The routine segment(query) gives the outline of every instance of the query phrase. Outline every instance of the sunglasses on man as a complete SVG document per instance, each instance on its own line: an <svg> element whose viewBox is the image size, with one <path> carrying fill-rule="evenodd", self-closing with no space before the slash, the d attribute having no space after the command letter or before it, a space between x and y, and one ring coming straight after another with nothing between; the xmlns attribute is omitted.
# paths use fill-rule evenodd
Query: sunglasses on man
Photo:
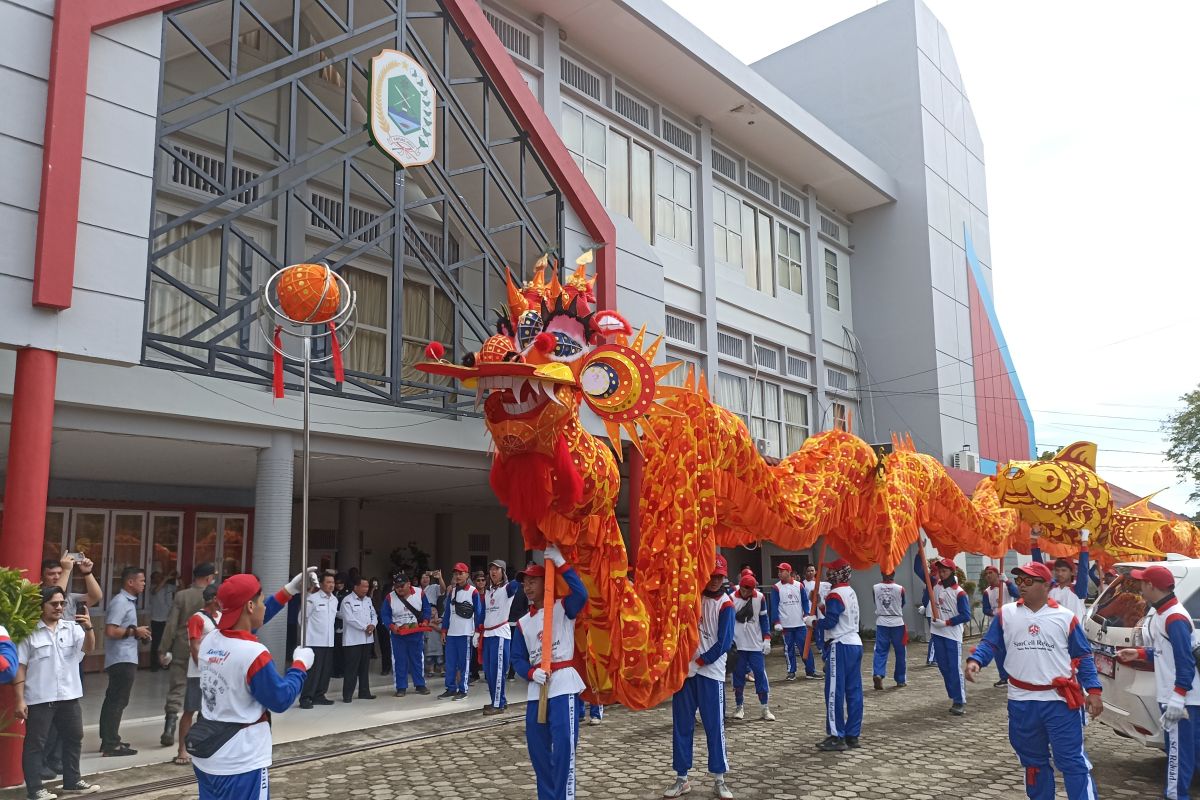
<svg viewBox="0 0 1200 800"><path fill-rule="evenodd" d="M1014 578L1014 583L1020 586L1029 586L1038 583L1045 583L1044 579L1027 576L1018 576Z"/></svg>

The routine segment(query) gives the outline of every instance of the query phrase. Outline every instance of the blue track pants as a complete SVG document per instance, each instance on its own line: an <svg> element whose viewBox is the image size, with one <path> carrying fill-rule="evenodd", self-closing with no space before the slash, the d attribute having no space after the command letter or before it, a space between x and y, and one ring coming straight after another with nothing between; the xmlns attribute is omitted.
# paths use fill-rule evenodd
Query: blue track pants
<svg viewBox="0 0 1200 800"><path fill-rule="evenodd" d="M769 696L769 686L765 668L765 660L762 651L738 651L737 653L737 662L732 678L732 682L735 694L736 705L743 706L744 692L747 671L752 671L754 675L756 692L761 705L767 705Z"/></svg>
<svg viewBox="0 0 1200 800"><path fill-rule="evenodd" d="M894 679L897 683L906 683L906 655L907 631L905 626L888 627L884 626L877 626L873 660L873 676L885 678L889 653L893 651L895 656Z"/></svg>
<svg viewBox="0 0 1200 800"><path fill-rule="evenodd" d="M396 690L407 690L409 674L411 674L414 687L424 687L426 683L424 673L424 631L406 635L390 634L393 663L394 685Z"/></svg>
<svg viewBox="0 0 1200 800"><path fill-rule="evenodd" d="M1188 716L1183 718L1173 727L1164 729L1165 747L1167 758L1167 766L1164 796L1168 800L1190 800L1189 788L1194 773L1197 757L1197 750L1200 746L1200 706L1187 706Z"/></svg>
<svg viewBox="0 0 1200 800"><path fill-rule="evenodd" d="M193 767L197 777L200 800L269 800L268 772L265 768L232 775L215 775L204 773L199 768Z"/></svg>
<svg viewBox="0 0 1200 800"><path fill-rule="evenodd" d="M863 693L861 677L861 667L863 647L859 645L833 643L825 649L824 655L826 663L825 688L827 733L832 736L843 737L857 737L861 735L863 712Z"/></svg>
<svg viewBox="0 0 1200 800"><path fill-rule="evenodd" d="M955 704L966 704L966 694L962 662L962 643L944 636L933 635L931 639L936 658L936 662L942 675L949 699Z"/></svg>
<svg viewBox="0 0 1200 800"><path fill-rule="evenodd" d="M784 644L784 652L788 674L794 675L797 671L797 654L802 655L807 632L807 627L799 627L795 628L784 628L782 636Z"/></svg>
<svg viewBox="0 0 1200 800"><path fill-rule="evenodd" d="M483 668L489 689L490 704L497 708L505 708L507 704L506 695L506 678L511 660L511 640L499 636L483 637Z"/></svg>
<svg viewBox="0 0 1200 800"><path fill-rule="evenodd" d="M824 631L819 629L815 629L813 639L809 651L808 657L804 659L805 670L805 674L811 677L816 677L815 662L816 653L821 652L824 661ZM801 635L801 649L803 649L803 644L806 634Z"/></svg>
<svg viewBox="0 0 1200 800"><path fill-rule="evenodd" d="M592 718L603 720L604 706L605 705L588 703L588 715Z"/></svg>
<svg viewBox="0 0 1200 800"><path fill-rule="evenodd" d="M693 740L696 712L698 708L707 739L708 761L708 771L715 775L724 775L728 770L725 747L724 712L724 682L700 675L696 675L686 679L682 687L673 695L672 702L673 730L672 734L673 756L672 764L677 775L686 776L693 765Z"/></svg>
<svg viewBox="0 0 1200 800"><path fill-rule="evenodd" d="M537 788L537 800L574 800L576 795L575 776L575 750L578 739L580 718L577 694L563 694L549 698L546 724L537 722L538 701L526 703L526 738L531 762L535 772Z"/></svg>
<svg viewBox="0 0 1200 800"><path fill-rule="evenodd" d="M1063 775L1068 800L1094 800L1097 796L1095 784L1090 774L1091 766L1084 749L1082 709L1071 710L1064 701L1024 701L1008 700L1010 742L1026 772L1026 795L1033 800L1054 800L1055 792L1054 771L1050 763L1050 755L1052 750L1054 762Z"/></svg>
<svg viewBox="0 0 1200 800"><path fill-rule="evenodd" d="M466 693L469 668L469 646L470 636L447 636L445 644L445 684L447 689L461 693Z"/></svg>

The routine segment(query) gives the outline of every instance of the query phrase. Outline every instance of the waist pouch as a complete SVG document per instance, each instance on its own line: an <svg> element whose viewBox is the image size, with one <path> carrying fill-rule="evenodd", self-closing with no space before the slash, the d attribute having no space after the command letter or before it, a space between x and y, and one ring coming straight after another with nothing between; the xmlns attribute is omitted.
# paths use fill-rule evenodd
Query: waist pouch
<svg viewBox="0 0 1200 800"><path fill-rule="evenodd" d="M473 618L475 615L474 603L467 601L458 601L453 603L456 614L460 617L468 619Z"/></svg>
<svg viewBox="0 0 1200 800"><path fill-rule="evenodd" d="M736 621L742 623L749 622L753 616L753 604L748 602L737 611L735 615Z"/></svg>
<svg viewBox="0 0 1200 800"><path fill-rule="evenodd" d="M185 749L191 756L199 758L210 758L217 752L241 730L252 725L265 721L269 722L269 714L264 713L263 717L251 723L230 722L210 720L199 715L190 728L185 740Z"/></svg>

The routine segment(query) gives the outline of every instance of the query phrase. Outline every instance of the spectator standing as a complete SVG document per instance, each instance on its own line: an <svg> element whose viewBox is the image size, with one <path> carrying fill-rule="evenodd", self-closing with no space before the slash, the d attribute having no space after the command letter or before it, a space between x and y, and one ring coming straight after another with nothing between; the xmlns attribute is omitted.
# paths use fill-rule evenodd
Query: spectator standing
<svg viewBox="0 0 1200 800"><path fill-rule="evenodd" d="M485 715L497 714L504 710L507 704L505 688L511 661L511 640L510 617L512 601L516 594L523 594L521 583L507 580L506 563L496 558L489 563L489 581L483 592L484 617L482 634L483 640L481 648L483 666L490 694L490 702L482 708Z"/></svg>
<svg viewBox="0 0 1200 800"><path fill-rule="evenodd" d="M122 590L108 602L105 630L106 640L105 655L105 671L108 676L108 685L100 714L99 727L102 755L107 757L133 755L137 752L121 740L119 730L122 716L128 702L137 671L139 659L138 642L149 642L151 635L149 627L138 625L137 598L144 591L146 584L144 568L128 566L121 573Z"/></svg>
<svg viewBox="0 0 1200 800"><path fill-rule="evenodd" d="M466 698L469 667L467 662L470 645L478 643L478 629L483 619L483 607L480 595L469 579L469 567L460 561L455 566L453 574L454 585L447 594L442 623L442 639L445 646L445 677L446 691L439 695L439 699L450 698L456 700Z"/></svg>
<svg viewBox="0 0 1200 800"><path fill-rule="evenodd" d="M332 665L332 677L341 679L344 675L344 657L343 646L344 622L339 614L335 617L334 638ZM346 576L340 572L335 574L334 595L339 604L352 592L346 584Z"/></svg>
<svg viewBox="0 0 1200 800"><path fill-rule="evenodd" d="M382 610L387 594L382 588L380 581L375 578L371 578L371 598L376 611L377 617L381 620L381 624L376 628L376 639L381 659L381 675L385 676L392 672L393 663L390 634L387 627L382 621Z"/></svg>
<svg viewBox="0 0 1200 800"><path fill-rule="evenodd" d="M183 705L187 678L187 664L191 654L187 625L192 616L204 606L204 589L215 581L215 565L209 561L194 565L191 586L175 593L163 634L166 652L160 655L160 664L169 667L169 687L164 706L164 728L159 742L164 748L174 744L177 721Z"/></svg>
<svg viewBox="0 0 1200 800"><path fill-rule="evenodd" d="M300 709L310 709L315 705L332 705L333 701L325 697L332 672L335 622L339 609L339 603L334 594L335 574L327 570L322 576L319 588L307 596L305 645L313 651L314 659L308 670L299 703Z"/></svg>
<svg viewBox="0 0 1200 800"><path fill-rule="evenodd" d="M393 579L393 588L382 602L379 628L389 631L394 667L395 697L403 697L407 694L408 676L412 676L415 693L424 695L429 694L425 679L424 657L426 633L429 629L431 610L423 590L412 586L405 572L398 572Z"/></svg>
<svg viewBox="0 0 1200 800"><path fill-rule="evenodd" d="M84 781L80 774L80 759L83 734L82 713L79 701L83 693L79 665L95 645L95 634L86 609L73 620L64 619L63 612L67 604L66 595L59 586L41 589L41 617L35 629L19 646L19 666L15 682L15 716L27 722L22 759L27 795L31 800L48 800L57 796L42 788L43 746L52 723L61 740L64 776L63 790L71 792L95 792L98 788Z"/></svg>
<svg viewBox="0 0 1200 800"><path fill-rule="evenodd" d="M351 703L357 685L359 699L372 700L376 697L370 690L370 678L369 665L378 619L369 595L369 580L356 576L351 593L342 600L338 616L343 620L344 680L342 690L343 703Z"/></svg>
<svg viewBox="0 0 1200 800"><path fill-rule="evenodd" d="M187 666L187 683L184 700L183 713L179 725L179 743L177 755L172 762L177 765L187 765L192 763L185 746L186 738L192 722L193 715L201 711L201 699L198 656L203 639L216 629L219 616L219 607L216 584L211 584L203 590L204 607L189 619L187 626L190 650Z"/></svg>
<svg viewBox="0 0 1200 800"><path fill-rule="evenodd" d="M148 608L150 619L151 640L149 666L151 671L156 671L161 668L159 650L166 624L177 588L175 571L165 575L162 571L152 572L148 597Z"/></svg>
<svg viewBox="0 0 1200 800"><path fill-rule="evenodd" d="M444 647L441 634L441 628L442 620L439 607L434 606L431 610L429 625L430 629L425 635L425 658L427 666L426 676L444 673Z"/></svg>
<svg viewBox="0 0 1200 800"><path fill-rule="evenodd" d="M420 588L424 591L431 607L441 610L441 600L445 593L446 585L440 570L433 570L435 571L423 573L421 580Z"/></svg>

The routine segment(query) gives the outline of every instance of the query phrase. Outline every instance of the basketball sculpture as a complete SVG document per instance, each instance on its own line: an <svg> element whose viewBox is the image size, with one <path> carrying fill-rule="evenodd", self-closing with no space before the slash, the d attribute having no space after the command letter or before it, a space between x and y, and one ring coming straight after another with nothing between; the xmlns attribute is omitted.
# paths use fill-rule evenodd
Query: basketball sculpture
<svg viewBox="0 0 1200 800"><path fill-rule="evenodd" d="M280 272L276 286L279 308L290 321L301 323L324 324L337 316L341 306L341 290L335 273L325 264L304 263L286 267Z"/></svg>

